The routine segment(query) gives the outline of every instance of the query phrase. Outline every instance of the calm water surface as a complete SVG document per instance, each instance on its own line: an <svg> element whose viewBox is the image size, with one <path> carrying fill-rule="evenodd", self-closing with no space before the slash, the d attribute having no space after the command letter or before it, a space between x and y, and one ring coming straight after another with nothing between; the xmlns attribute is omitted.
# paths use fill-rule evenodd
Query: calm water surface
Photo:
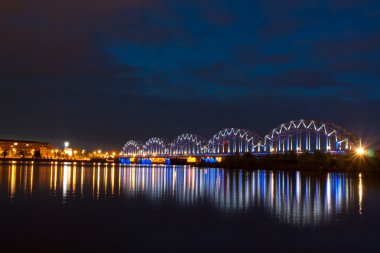
<svg viewBox="0 0 380 253"><path fill-rule="evenodd" d="M196 252L226 252L380 252L380 175L372 173L344 173L277 171L260 170L256 171L197 168L186 166L127 166L96 164L70 164L0 163L0 209L1 225L0 252Z"/></svg>

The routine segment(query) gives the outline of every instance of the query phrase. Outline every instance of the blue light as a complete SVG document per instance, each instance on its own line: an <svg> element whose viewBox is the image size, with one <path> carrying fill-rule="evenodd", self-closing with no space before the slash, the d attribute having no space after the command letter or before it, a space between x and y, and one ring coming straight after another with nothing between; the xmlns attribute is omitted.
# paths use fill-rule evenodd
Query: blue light
<svg viewBox="0 0 380 253"><path fill-rule="evenodd" d="M217 163L217 159L215 158L202 158L202 160L203 162L212 164L213 163Z"/></svg>
<svg viewBox="0 0 380 253"><path fill-rule="evenodd" d="M119 162L122 164L130 164L130 159L128 158L119 158Z"/></svg>
<svg viewBox="0 0 380 253"><path fill-rule="evenodd" d="M141 160L140 158L140 164L148 165L152 164L152 161L150 159L146 158L142 158Z"/></svg>
<svg viewBox="0 0 380 253"><path fill-rule="evenodd" d="M168 165L172 164L171 163L170 158L166 158L165 160L165 164Z"/></svg>

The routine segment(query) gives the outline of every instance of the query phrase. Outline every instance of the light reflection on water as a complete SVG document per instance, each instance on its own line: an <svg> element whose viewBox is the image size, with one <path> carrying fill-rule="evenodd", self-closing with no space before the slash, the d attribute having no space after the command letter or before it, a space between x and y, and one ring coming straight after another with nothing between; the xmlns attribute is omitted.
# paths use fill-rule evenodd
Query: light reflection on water
<svg viewBox="0 0 380 253"><path fill-rule="evenodd" d="M222 212L233 213L244 212L252 208L260 208L265 210L282 222L287 224L305 226L313 226L326 225L338 221L340 215L351 213L363 213L363 203L364 183L361 174L327 173L312 173L281 171L255 171L237 170L231 171L222 169L206 168L195 168L187 166L144 166L136 165L126 166L95 164L91 166L79 164L55 164L43 165L10 163L0 165L0 179L1 199L6 198L13 202L23 198L32 198L37 195L60 199L65 203L71 199L138 198L144 197L150 200L153 204L164 205L169 200L182 207L195 206L206 202Z"/></svg>

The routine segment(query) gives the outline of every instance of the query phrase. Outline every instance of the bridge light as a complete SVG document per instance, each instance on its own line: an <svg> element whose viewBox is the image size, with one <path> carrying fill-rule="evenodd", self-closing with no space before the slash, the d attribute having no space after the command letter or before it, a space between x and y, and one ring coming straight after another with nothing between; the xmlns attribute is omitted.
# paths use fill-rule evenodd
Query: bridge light
<svg viewBox="0 0 380 253"><path fill-rule="evenodd" d="M195 157L188 157L187 160L188 163L195 163L197 161Z"/></svg>
<svg viewBox="0 0 380 253"><path fill-rule="evenodd" d="M357 147L356 153L361 156L365 154L365 149L363 147L359 147L358 149Z"/></svg>

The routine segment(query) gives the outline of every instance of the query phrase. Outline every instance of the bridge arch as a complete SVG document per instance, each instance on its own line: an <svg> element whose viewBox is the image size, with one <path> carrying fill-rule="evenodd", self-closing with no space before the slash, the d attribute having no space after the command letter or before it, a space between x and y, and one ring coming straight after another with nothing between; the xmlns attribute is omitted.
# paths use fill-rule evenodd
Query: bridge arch
<svg viewBox="0 0 380 253"><path fill-rule="evenodd" d="M273 129L270 133L265 136L264 145L266 151L269 152L281 152L280 153L292 151L298 152L302 152L319 150L325 152L338 152L353 149L359 145L359 138L342 127L329 122L321 121L300 119L281 124L279 127Z"/></svg>
<svg viewBox="0 0 380 253"><path fill-rule="evenodd" d="M252 153L261 151L261 140L260 136L256 133L248 130L236 128L227 128L220 131L213 136L208 142L206 149L207 153L214 154L220 154L243 153L250 152Z"/></svg>
<svg viewBox="0 0 380 253"><path fill-rule="evenodd" d="M204 151L204 147L206 143L206 141L201 137L197 135L186 133L178 136L170 145L170 154L173 155L191 155L202 154Z"/></svg>
<svg viewBox="0 0 380 253"><path fill-rule="evenodd" d="M143 153L143 146L142 142L137 141L133 140L129 140L124 146L122 150L122 154L125 156L131 156L142 155Z"/></svg>
<svg viewBox="0 0 380 253"><path fill-rule="evenodd" d="M167 141L161 138L156 137L152 137L146 142L144 146L143 145L144 154L149 155L167 155L169 152Z"/></svg>

